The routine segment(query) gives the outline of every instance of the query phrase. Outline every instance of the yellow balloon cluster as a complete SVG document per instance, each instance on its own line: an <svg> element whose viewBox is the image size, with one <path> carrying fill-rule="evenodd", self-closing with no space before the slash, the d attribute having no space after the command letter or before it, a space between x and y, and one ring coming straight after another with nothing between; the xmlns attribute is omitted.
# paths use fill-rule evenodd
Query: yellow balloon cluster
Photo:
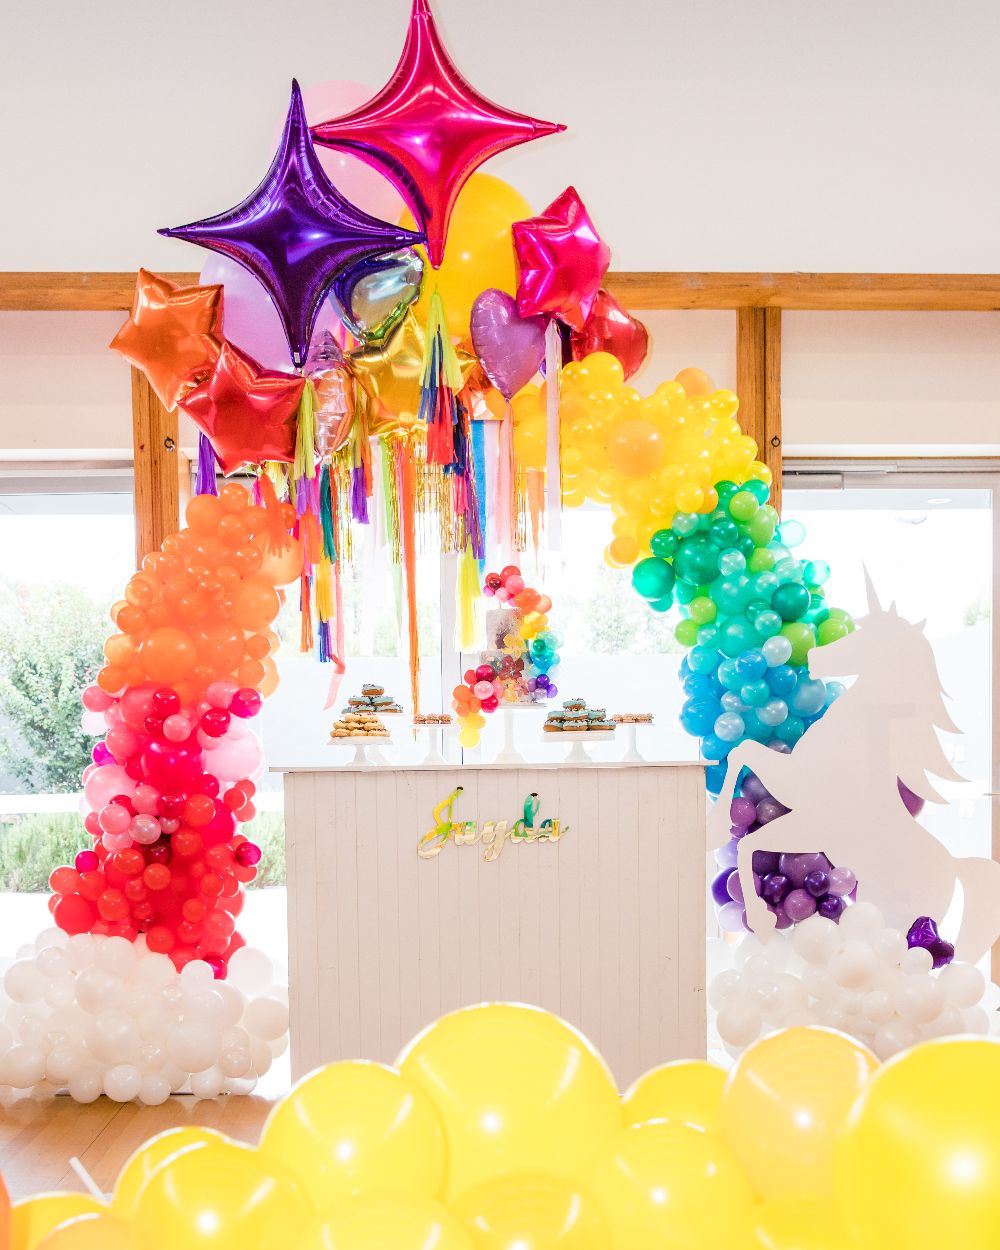
<svg viewBox="0 0 1000 1250"><path fill-rule="evenodd" d="M714 389L710 379L699 370L689 368L645 397L625 383L621 363L609 353L595 353L562 369L560 377L560 442L563 505L576 508L589 500L610 506L615 516L613 538L607 554L611 564L626 566L649 552L649 540L657 530L669 527L675 512L708 513L718 505L714 485L725 480L741 483L754 478L770 483L770 470L758 460L755 441L741 432L736 416L739 401L733 392ZM513 398L513 453L523 469L543 469L546 461L545 387L528 385Z"/></svg>
<svg viewBox="0 0 1000 1250"><path fill-rule="evenodd" d="M667 1064L643 1076L621 1099L602 1059L579 1033L544 1010L492 1003L447 1015L414 1040L392 1068L372 1063L335 1063L304 1078L273 1110L255 1149L201 1128L171 1130L147 1142L124 1166L108 1206L78 1194L46 1194L13 1205L10 1250L488 1250L901 1250L918 1245L995 1250L1000 1238L1000 1044L978 1038L926 1042L880 1068L870 1053L846 1036L820 1028L790 1028L750 1046L728 1075L704 1062Z"/></svg>

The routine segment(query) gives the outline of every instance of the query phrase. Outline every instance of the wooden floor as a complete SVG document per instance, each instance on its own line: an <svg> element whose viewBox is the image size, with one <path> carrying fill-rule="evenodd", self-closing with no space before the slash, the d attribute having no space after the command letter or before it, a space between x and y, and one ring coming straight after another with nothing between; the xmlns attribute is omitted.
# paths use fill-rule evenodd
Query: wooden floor
<svg viewBox="0 0 1000 1250"><path fill-rule="evenodd" d="M115 1103L103 1098L89 1105L79 1105L66 1096L40 1101L25 1099L0 1110L0 1170L13 1200L51 1189L79 1190L84 1188L68 1163L76 1155L101 1190L110 1191L121 1165L141 1142L170 1127L192 1124L211 1126L241 1141L256 1142L261 1127L273 1103L270 1099L252 1096L229 1097L200 1101L188 1096L178 1096L157 1107Z"/></svg>

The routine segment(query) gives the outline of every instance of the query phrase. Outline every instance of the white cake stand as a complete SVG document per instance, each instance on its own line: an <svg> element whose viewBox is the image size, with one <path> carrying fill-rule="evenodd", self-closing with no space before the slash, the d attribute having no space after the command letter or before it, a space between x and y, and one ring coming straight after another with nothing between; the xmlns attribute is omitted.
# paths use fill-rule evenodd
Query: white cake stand
<svg viewBox="0 0 1000 1250"><path fill-rule="evenodd" d="M540 705L535 703L507 704L501 704L503 731L503 739L501 749L493 763L508 765L515 764L523 764L527 762L522 754L517 750L515 736L515 714L539 711Z"/></svg>
<svg viewBox="0 0 1000 1250"><path fill-rule="evenodd" d="M637 763L646 762L644 757L639 753L637 745L637 731L641 729L648 730L653 727L653 722L626 722L619 724L619 728L626 730L626 739L627 747L621 761L625 763Z"/></svg>
<svg viewBox="0 0 1000 1250"><path fill-rule="evenodd" d="M331 738L327 745L334 748L354 748L355 755L346 762L351 765L370 767L384 765L388 762L379 749L379 744L389 747L393 746L391 737L378 737L366 735Z"/></svg>
<svg viewBox="0 0 1000 1250"><path fill-rule="evenodd" d="M572 744L564 762L584 764L593 762L584 744L589 743L597 744L603 742L614 741L616 735L614 730L591 731L580 730L574 731L543 732L542 739L544 743L551 743L554 739L557 743L566 742Z"/></svg>
<svg viewBox="0 0 1000 1250"><path fill-rule="evenodd" d="M434 723L415 724L411 727L416 731L423 731L427 736L428 748L427 753L423 761L424 764L444 764L448 763L443 754L443 746L444 732L452 727L452 721L446 724Z"/></svg>

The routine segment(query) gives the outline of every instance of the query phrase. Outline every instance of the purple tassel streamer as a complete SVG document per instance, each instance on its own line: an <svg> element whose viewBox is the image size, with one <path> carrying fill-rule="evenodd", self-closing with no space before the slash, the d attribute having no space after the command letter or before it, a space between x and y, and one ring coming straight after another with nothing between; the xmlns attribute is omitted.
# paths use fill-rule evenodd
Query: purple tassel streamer
<svg viewBox="0 0 1000 1250"><path fill-rule="evenodd" d="M350 494L351 510L353 519L360 524L369 524L369 516L364 465L357 465L351 468L351 483Z"/></svg>
<svg viewBox="0 0 1000 1250"><path fill-rule="evenodd" d="M318 647L319 655L319 661L324 663L332 661L333 656L333 651L331 633L331 621L320 621L317 628Z"/></svg>
<svg viewBox="0 0 1000 1250"><path fill-rule="evenodd" d="M252 504L259 507L263 507L263 495L259 475L254 480L252 491Z"/></svg>
<svg viewBox="0 0 1000 1250"><path fill-rule="evenodd" d="M217 457L210 441L203 432L199 432L198 460L195 489L197 495L205 494L218 495L218 489L216 475Z"/></svg>

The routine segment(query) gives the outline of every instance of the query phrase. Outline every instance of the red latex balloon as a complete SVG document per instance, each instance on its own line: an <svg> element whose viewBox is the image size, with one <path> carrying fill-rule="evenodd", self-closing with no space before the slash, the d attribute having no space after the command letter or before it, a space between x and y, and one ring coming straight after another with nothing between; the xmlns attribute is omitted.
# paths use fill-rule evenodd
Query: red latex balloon
<svg viewBox="0 0 1000 1250"><path fill-rule="evenodd" d="M537 217L514 223L512 233L519 274L517 309L521 317L547 314L558 318L576 330L582 330L594 306L611 258L610 249L597 232L575 188L569 187Z"/></svg>
<svg viewBox="0 0 1000 1250"><path fill-rule="evenodd" d="M477 168L494 155L525 142L565 129L562 125L546 122L497 106L476 91L459 72L442 45L427 0L414 0L404 49L391 80L370 102L346 115L312 128L318 143L350 151L386 175L405 199L414 217L427 234L428 257L436 270L442 262L450 217L461 188Z"/></svg>
<svg viewBox="0 0 1000 1250"><path fill-rule="evenodd" d="M263 368L233 345L225 342L210 378L184 396L179 405L210 440L224 472L231 473L245 464L271 460L290 463L294 460L297 410L305 383L303 377Z"/></svg>
<svg viewBox="0 0 1000 1250"><path fill-rule="evenodd" d="M634 375L647 357L649 346L648 331L642 322L630 315L607 290L602 289L598 293L591 312L582 330L573 332L571 342L573 358L578 361L593 353L605 352L615 356L622 365L626 379Z"/></svg>

